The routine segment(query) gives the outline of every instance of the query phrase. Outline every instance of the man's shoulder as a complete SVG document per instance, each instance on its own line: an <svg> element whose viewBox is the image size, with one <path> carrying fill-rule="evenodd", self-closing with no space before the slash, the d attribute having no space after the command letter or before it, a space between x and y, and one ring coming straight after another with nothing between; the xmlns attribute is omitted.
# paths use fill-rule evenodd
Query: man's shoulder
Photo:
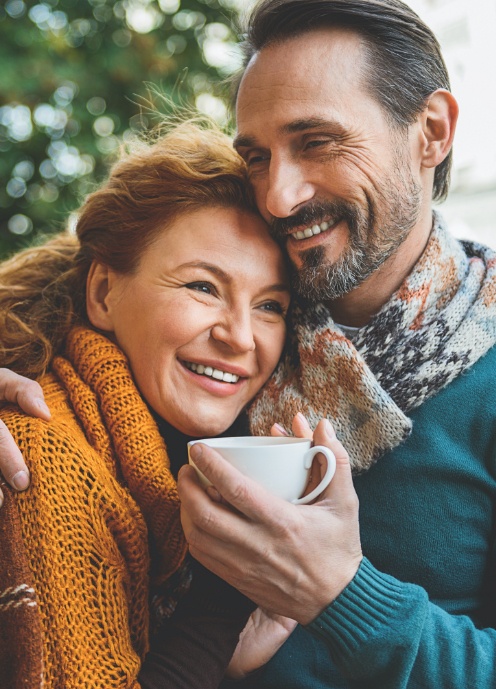
<svg viewBox="0 0 496 689"><path fill-rule="evenodd" d="M496 369L496 345L494 345L471 366L414 411L412 416L437 417L441 414L449 416L446 420L456 423L456 418L461 423L470 416L475 416L486 419L490 423L493 419L496 423L496 387L494 380Z"/></svg>
<svg viewBox="0 0 496 689"><path fill-rule="evenodd" d="M485 384L490 382L492 383L491 387L496 393L496 386L494 386L494 378L496 371L496 343L490 349L473 364L460 378L469 385Z"/></svg>

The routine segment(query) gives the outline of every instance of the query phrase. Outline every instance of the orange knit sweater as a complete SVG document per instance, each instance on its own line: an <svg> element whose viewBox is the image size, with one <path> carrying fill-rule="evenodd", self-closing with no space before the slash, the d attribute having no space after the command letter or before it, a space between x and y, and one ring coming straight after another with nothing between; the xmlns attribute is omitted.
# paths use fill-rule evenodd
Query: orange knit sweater
<svg viewBox="0 0 496 689"><path fill-rule="evenodd" d="M7 494L0 532L0 688L91 689L138 688L136 677L148 645L149 538L154 541L154 552L159 553L156 584L166 580L180 565L187 550L180 524L178 497L163 440L150 413L133 382L126 358L110 340L88 329L76 328L69 335L65 357L56 357L51 372L41 382L53 418L49 423L28 417L11 408L0 413L23 452L31 472L32 488L24 494Z"/></svg>

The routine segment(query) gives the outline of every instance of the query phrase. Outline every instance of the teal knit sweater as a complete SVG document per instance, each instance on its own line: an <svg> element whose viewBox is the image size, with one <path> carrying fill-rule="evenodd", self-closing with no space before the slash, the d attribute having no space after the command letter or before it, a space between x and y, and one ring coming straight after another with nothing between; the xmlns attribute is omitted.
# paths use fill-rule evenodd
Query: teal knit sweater
<svg viewBox="0 0 496 689"><path fill-rule="evenodd" d="M405 443L381 458L374 467L354 481L360 501L360 523L364 560L354 580L332 604L306 628L298 627L276 656L253 679L252 686L285 689L489 689L496 688L496 390L496 346L463 375L411 413L413 432Z"/></svg>

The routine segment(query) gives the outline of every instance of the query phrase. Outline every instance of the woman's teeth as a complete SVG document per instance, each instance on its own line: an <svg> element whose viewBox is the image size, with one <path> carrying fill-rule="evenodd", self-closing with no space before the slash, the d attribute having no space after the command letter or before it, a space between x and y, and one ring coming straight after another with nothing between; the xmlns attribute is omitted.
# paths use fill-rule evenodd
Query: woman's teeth
<svg viewBox="0 0 496 689"><path fill-rule="evenodd" d="M237 383L240 376L228 372L224 372L218 369L215 369L209 366L205 366L201 364L192 363L188 362L184 362L186 367L199 375L204 375L215 379L221 381L228 383Z"/></svg>
<svg viewBox="0 0 496 689"><path fill-rule="evenodd" d="M308 227L303 230L300 230L290 235L297 240L302 240L319 234L328 230L331 226L328 222L324 221L325 222Z"/></svg>

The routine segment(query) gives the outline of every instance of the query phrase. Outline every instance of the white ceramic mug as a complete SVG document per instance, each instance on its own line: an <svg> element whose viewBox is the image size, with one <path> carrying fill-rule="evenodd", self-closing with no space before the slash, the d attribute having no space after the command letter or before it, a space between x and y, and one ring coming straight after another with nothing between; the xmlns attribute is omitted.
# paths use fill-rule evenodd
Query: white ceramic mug
<svg viewBox="0 0 496 689"><path fill-rule="evenodd" d="M311 440L289 437L227 437L223 438L194 440L188 443L188 455L193 444L200 442L214 448L222 457L243 474L258 482L275 495L296 504L306 504L317 498L328 485L334 476L336 465L335 455L325 446L311 447ZM326 456L327 466L325 474L318 486L307 495L301 497L308 483L313 459L318 452ZM210 485L210 483L197 468L189 455L189 462L196 470L203 485Z"/></svg>

